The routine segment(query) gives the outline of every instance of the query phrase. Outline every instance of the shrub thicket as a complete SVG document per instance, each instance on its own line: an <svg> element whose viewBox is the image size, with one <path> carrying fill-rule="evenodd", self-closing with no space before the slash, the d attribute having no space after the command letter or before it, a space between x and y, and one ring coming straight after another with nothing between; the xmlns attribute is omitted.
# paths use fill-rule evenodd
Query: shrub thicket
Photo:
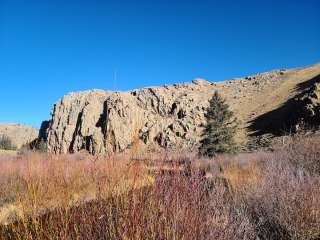
<svg viewBox="0 0 320 240"><path fill-rule="evenodd" d="M320 173L311 165L316 166L320 150L320 137L304 139L294 139L291 144L277 148L272 152L243 153L236 155L220 155L213 161L200 159L188 152L188 155L168 153L164 156L156 154L148 154L134 162L129 155L92 156L76 155L55 155L32 153L14 159L0 156L0 239L20 240L29 239L148 239L244 239L248 240L261 239L320 240ZM311 148L309 141L314 143Z"/></svg>

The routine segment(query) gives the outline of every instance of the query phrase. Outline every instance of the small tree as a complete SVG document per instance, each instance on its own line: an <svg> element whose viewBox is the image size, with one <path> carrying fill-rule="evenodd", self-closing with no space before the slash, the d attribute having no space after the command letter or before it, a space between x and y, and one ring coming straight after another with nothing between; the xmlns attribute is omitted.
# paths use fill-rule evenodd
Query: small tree
<svg viewBox="0 0 320 240"><path fill-rule="evenodd" d="M218 153L235 153L237 149L237 146L234 140L234 137L236 133L237 126L237 121L233 113L229 108L229 105L225 103L225 101L216 91L213 96L209 101L209 106L205 115L207 122L202 134L202 139L200 142L199 154L203 156L213 157Z"/></svg>

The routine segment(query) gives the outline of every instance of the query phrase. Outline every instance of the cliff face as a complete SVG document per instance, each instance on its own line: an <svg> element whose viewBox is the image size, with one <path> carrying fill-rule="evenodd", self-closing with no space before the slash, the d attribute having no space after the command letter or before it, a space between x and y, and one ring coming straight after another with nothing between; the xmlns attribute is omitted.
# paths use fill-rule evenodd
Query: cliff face
<svg viewBox="0 0 320 240"><path fill-rule="evenodd" d="M204 116L208 101L216 89L225 98L240 121L239 141L243 141L250 130L247 130L251 121L277 107L300 91L296 85L309 80L320 75L320 65L314 65L307 68L284 70L279 70L224 82L209 82L198 78L190 83L183 83L160 87L151 87L125 92L117 92L98 90L92 90L84 92L70 93L57 102L54 106L51 119L47 129L42 129L41 133L46 133L46 138L49 151L55 153L77 152L84 149L93 154L103 153L120 152L137 145L140 150L162 147L167 148L184 148L191 149L197 146L202 128L205 121Z"/></svg>
<svg viewBox="0 0 320 240"><path fill-rule="evenodd" d="M192 147L197 144L201 127L204 122L204 111L207 105L207 101L214 90L213 86L209 82L203 81L201 87L197 84L180 84L168 87L164 87L146 88L129 92L115 92L95 90L79 93L73 93L66 96L56 103L54 107L47 140L49 151L56 153L76 152L82 149L86 149L91 153L121 152L134 144L138 144L142 148L150 148L159 146L164 147Z"/></svg>

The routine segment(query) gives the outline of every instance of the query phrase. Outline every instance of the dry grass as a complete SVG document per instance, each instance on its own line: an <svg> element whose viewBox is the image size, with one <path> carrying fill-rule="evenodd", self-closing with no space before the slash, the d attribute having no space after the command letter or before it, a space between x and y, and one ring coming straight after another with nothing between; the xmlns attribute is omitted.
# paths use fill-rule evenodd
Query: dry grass
<svg viewBox="0 0 320 240"><path fill-rule="evenodd" d="M100 197L106 198L115 194L120 194L129 189L134 189L146 185L151 184L153 179L148 175L146 170L138 164L133 164L128 160L123 159L119 161L115 158L95 158L83 160L70 159L70 156L53 156L42 154L30 154L23 157L12 159L4 159L0 160L0 206L3 206L0 216L2 223L7 222L5 218L12 219L10 212L15 216L18 206L23 216L28 215L38 215L48 210L63 207L65 208Z"/></svg>
<svg viewBox="0 0 320 240"><path fill-rule="evenodd" d="M239 190L243 191L245 189L252 189L257 188L259 184L263 173L259 162L254 159L247 160L251 156L246 154L244 156L238 155L236 161L229 162L223 165L221 175L226 179L227 179L234 190ZM246 158L246 162L244 163L238 160L241 156Z"/></svg>
<svg viewBox="0 0 320 240"><path fill-rule="evenodd" d="M13 150L6 150L0 149L0 156L16 156L17 155L17 151Z"/></svg>
<svg viewBox="0 0 320 240"><path fill-rule="evenodd" d="M317 157L319 138L308 140L296 140L288 145L268 153L262 152L232 156L221 156L216 159L198 159L196 155L183 153L169 153L146 155L140 160L130 161L131 156L127 155L96 158L82 155L64 156L57 156L33 154L17 158L13 157L0 159L0 239L158 239L306 239L315 240L320 238L320 173L312 165L317 163Z"/></svg>

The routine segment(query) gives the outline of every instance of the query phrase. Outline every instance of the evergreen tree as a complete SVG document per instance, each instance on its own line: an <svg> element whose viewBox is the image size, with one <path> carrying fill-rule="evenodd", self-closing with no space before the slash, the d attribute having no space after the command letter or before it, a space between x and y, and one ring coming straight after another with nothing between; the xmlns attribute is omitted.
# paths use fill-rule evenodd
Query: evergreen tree
<svg viewBox="0 0 320 240"><path fill-rule="evenodd" d="M236 152L237 148L234 138L236 131L237 120L234 116L233 112L229 109L229 105L225 103L225 101L216 91L213 96L210 100L206 115L205 115L207 122L202 134L202 139L200 142L199 154L203 156L213 157L218 153L232 153Z"/></svg>

